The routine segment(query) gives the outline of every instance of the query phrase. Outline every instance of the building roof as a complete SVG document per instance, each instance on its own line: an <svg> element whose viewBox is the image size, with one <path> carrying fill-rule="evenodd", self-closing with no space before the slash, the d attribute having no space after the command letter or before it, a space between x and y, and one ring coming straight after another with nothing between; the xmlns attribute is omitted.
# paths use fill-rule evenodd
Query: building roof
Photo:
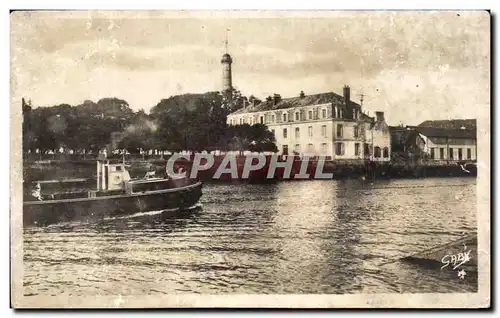
<svg viewBox="0 0 500 318"><path fill-rule="evenodd" d="M449 129L455 129L457 130L462 128L460 127L465 127L465 129L470 130L476 130L476 119L456 119L452 120L429 120L425 121L418 125L420 127L442 128Z"/></svg>
<svg viewBox="0 0 500 318"><path fill-rule="evenodd" d="M442 128L426 127L422 127L418 126L413 128L414 130L428 137L437 137L460 138L476 138L476 130L468 129L450 129Z"/></svg>
<svg viewBox="0 0 500 318"><path fill-rule="evenodd" d="M407 127L403 126L389 126L389 129L392 131L406 131L407 129Z"/></svg>
<svg viewBox="0 0 500 318"><path fill-rule="evenodd" d="M257 105L250 105L245 108L242 108L232 113L233 114L239 114L256 112L274 110L305 106L310 106L314 105L332 103L336 106L345 108L344 99L343 97L335 93L331 92L309 95L302 97L298 96L289 98L281 98L275 105L274 100L264 101ZM360 108L360 105L350 100L349 104L349 108Z"/></svg>

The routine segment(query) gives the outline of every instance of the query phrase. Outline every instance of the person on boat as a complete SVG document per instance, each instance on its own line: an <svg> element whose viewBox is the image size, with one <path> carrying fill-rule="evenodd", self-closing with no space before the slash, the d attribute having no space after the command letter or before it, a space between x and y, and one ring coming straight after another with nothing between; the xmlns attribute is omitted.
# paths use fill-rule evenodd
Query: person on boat
<svg viewBox="0 0 500 318"><path fill-rule="evenodd" d="M144 178L147 179L155 178L155 171L149 171L145 174Z"/></svg>
<svg viewBox="0 0 500 318"><path fill-rule="evenodd" d="M37 198L40 201L42 201L41 188L41 187L39 183L37 183L35 187L31 193L33 197Z"/></svg>

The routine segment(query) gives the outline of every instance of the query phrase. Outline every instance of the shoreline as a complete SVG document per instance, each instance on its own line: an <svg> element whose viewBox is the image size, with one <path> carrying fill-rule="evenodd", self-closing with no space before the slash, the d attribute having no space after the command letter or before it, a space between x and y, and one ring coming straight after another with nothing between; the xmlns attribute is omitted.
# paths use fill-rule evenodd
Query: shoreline
<svg viewBox="0 0 500 318"><path fill-rule="evenodd" d="M465 163L461 165L457 162L442 163L438 164L428 163L424 164L380 163L357 161L325 161L318 168L317 161L312 160L302 167L303 160L295 160L291 166L289 176L287 176L283 167L278 167L272 176L268 178L269 162L262 168L251 171L246 179L242 177L243 167L243 160L238 160L236 169L237 177L226 169L216 177L217 170L226 168L221 166L222 160L216 160L210 168L196 171L195 177L190 175L193 163L191 161L179 159L174 166L181 167L188 172L188 176L205 182L222 183L270 183L284 181L323 180L343 180L356 179L371 180L437 178L462 177L477 177L477 167L472 163ZM78 176L83 177L87 175L89 180L95 178L95 169L96 159L87 159L83 160L46 160L42 161L26 160L23 163L24 176L29 180L37 180L49 178L63 178L67 171L73 177ZM159 176L165 173L167 159L155 158L143 160L126 158L126 162L130 165L131 175L138 178L148 171L155 171ZM317 170L324 174L331 174L330 177L317 177ZM114 160L119 158L108 158Z"/></svg>

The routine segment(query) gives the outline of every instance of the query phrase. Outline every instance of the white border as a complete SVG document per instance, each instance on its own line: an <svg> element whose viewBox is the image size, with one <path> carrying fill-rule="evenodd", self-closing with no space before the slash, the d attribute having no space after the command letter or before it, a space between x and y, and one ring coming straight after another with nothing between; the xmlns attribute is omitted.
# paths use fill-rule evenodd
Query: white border
<svg viewBox="0 0 500 318"><path fill-rule="evenodd" d="M378 1L371 3L367 1L357 1L353 0L340 2L334 4L328 1L302 1L293 2L287 1L285 6L280 2L282 6L272 4L268 1L256 0L246 3L237 2L205 1L182 1L171 3L167 6L160 1L141 0L140 2L127 3L123 1L106 2L89 0L81 3L69 3L65 1L45 1L43 4L37 1L5 1L6 7L3 11L2 20L2 38L5 48L9 47L9 17L7 13L7 8L48 9L58 9L62 8L71 9L179 9L361 9L365 8L376 9L484 9L492 8L494 12L498 5L498 1L452 1L444 2L423 0L413 3L406 1ZM4 205L4 213L5 221L3 221L5 242L2 246L4 248L3 255L8 255L10 249L7 244L9 229L8 213L9 209L9 194L10 183L8 183L10 166L9 161L10 156L2 156L2 163L5 163L1 179L2 183L2 193L5 197L1 201ZM3 149L8 148L10 131L9 112L10 99L9 95L9 75L10 71L8 62L9 56L8 49L3 51L6 56L2 65L5 69L1 73L5 80L6 84L3 91L7 114L0 116L1 120L6 121L0 126L1 130L0 135L5 141ZM5 302L9 298L10 286L5 283L1 293ZM9 276L9 263L4 261L4 273ZM297 299L297 305L308 305L302 303L308 296ZM498 91L497 82L491 91ZM498 35L496 31L495 38L498 42ZM7 315L14 313L9 309ZM498 228L495 223L492 228ZM140 316L140 312L134 315ZM8 308L4 304L3 308Z"/></svg>

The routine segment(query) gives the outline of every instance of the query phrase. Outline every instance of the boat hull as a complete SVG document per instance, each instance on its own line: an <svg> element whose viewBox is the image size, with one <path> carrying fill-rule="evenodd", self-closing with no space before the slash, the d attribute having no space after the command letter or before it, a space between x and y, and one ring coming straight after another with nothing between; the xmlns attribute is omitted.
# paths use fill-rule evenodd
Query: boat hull
<svg viewBox="0 0 500 318"><path fill-rule="evenodd" d="M125 195L117 195L103 196L92 198L24 202L23 207L23 223L24 227L35 226L42 226L61 222L82 221L96 221L111 217L122 216L143 212L177 209L183 210L193 206L198 202L202 194L202 186L201 181L197 183L177 188Z"/></svg>

